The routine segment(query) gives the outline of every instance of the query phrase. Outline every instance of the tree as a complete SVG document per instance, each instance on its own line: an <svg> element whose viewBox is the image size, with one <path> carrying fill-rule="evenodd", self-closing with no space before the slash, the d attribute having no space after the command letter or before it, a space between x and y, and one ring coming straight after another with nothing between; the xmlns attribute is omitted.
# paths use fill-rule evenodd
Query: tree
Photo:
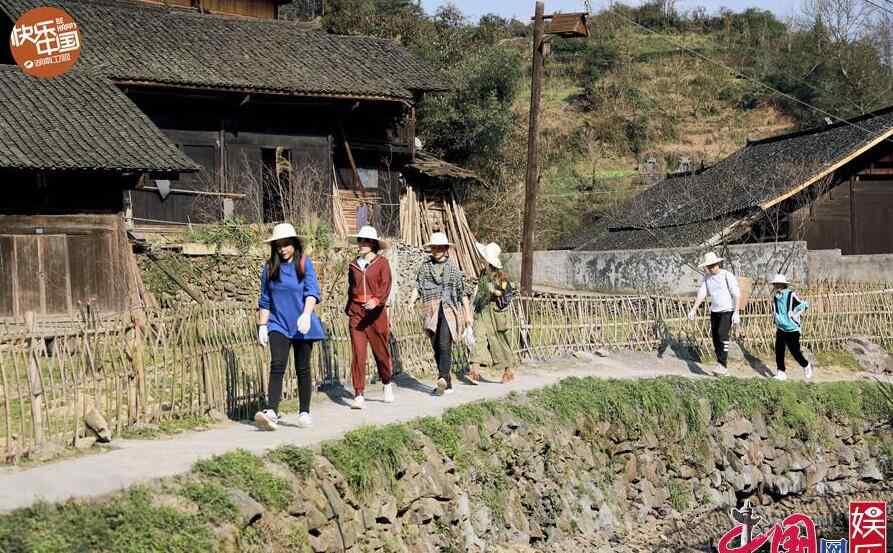
<svg viewBox="0 0 893 553"><path fill-rule="evenodd" d="M501 47L489 47L470 53L466 59L446 71L448 81L454 84L453 90L447 94L435 96L429 95L422 102L419 108L419 131L428 148L454 161L462 163L474 157L484 158L496 156L513 122L511 105L521 77L520 56L515 50Z"/></svg>

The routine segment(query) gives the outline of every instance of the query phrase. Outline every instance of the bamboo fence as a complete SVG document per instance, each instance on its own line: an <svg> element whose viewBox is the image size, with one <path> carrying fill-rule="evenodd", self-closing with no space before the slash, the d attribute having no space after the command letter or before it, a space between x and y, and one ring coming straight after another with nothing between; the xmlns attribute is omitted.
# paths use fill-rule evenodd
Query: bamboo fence
<svg viewBox="0 0 893 553"><path fill-rule="evenodd" d="M69 445L89 433L83 420L93 409L102 414L115 435L136 425L217 412L237 420L250 417L266 398L269 352L257 345L253 305L207 304L137 312L114 319L84 318L77 326L59 327L30 320L27 325L5 326L0 334L0 454L8 463L48 443ZM642 295L638 296L558 296L519 298L513 304L511 338L516 352L523 357L547 359L593 349L653 350L672 343L696 350L706 359L712 352L706 310L693 322L686 318L694 299ZM801 294L809 303L802 343L813 351L841 351L850 336L865 336L887 348L893 348L893 289L824 288ZM315 385L335 387L350 380L350 348L347 320L335 304L322 304L318 309L329 337L315 346L311 369ZM421 326L421 313L412 305L392 308L394 368L424 378L435 373L430 341ZM733 337L746 353L763 354L772 351L775 336L770 299L765 294L750 299ZM454 350L455 365L460 371L467 361L467 349L459 343ZM286 372L286 398L295 396L294 372ZM367 372L374 380L375 368L370 355Z"/></svg>

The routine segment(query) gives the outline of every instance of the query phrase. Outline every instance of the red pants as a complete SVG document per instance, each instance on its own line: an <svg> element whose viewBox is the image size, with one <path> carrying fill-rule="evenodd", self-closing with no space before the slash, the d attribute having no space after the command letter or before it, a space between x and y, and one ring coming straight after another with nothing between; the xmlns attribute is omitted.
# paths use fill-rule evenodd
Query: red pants
<svg viewBox="0 0 893 553"><path fill-rule="evenodd" d="M376 363L379 376L383 384L389 384L392 376L392 361L389 346L389 320L384 308L376 309L370 312L364 310L360 305L351 306L350 320L349 324L352 349L352 377L354 390L356 395L363 395L366 381L367 344L371 346Z"/></svg>

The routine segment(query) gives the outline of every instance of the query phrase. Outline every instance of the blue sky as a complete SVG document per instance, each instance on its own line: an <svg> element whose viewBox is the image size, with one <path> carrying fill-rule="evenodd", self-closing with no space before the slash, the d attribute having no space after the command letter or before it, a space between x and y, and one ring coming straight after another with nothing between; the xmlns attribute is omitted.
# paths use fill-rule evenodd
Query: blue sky
<svg viewBox="0 0 893 553"><path fill-rule="evenodd" d="M794 15L800 8L800 0L679 0L678 6L680 10L687 10L699 6L703 6L713 13L723 7L727 7L736 11L742 11L750 7L757 7L763 9L770 9L782 18ZM533 15L535 0L452 0L465 14L475 21L482 15L488 13L496 13L504 17L528 18ZM567 12L584 10L584 2L580 0L544 0L546 12L559 11ZM422 0L422 6L431 14L448 0ZM592 0L593 9L597 11L609 4L604 0ZM636 0L627 0L627 4L636 5L642 3Z"/></svg>

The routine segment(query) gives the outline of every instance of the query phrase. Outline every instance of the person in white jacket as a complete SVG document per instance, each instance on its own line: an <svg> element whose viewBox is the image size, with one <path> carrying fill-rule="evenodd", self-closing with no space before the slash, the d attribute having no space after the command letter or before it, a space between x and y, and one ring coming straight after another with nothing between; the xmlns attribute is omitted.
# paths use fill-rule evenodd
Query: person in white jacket
<svg viewBox="0 0 893 553"><path fill-rule="evenodd" d="M721 264L724 258L719 257L713 252L707 252L698 268L705 269L705 275L699 288L694 306L688 316L690 320L694 320L701 305L708 295L710 299L710 311L711 335L718 363L715 372L719 375L728 375L727 363L731 326L740 324L739 305L741 295L737 279L732 273L721 268Z"/></svg>

